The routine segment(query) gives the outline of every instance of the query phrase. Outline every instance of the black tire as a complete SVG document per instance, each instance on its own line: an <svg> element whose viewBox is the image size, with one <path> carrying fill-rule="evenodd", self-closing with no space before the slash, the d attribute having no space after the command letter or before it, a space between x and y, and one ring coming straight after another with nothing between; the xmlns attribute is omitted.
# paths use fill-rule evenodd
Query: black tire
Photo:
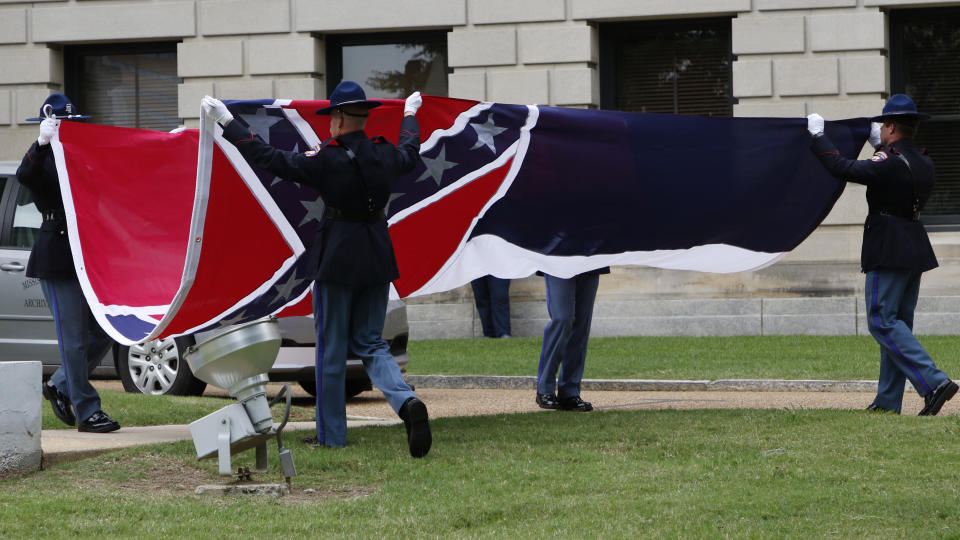
<svg viewBox="0 0 960 540"><path fill-rule="evenodd" d="M372 389L372 386L369 380L347 380L345 383L345 398L348 400L356 396L364 391ZM302 389L315 398L317 394L315 380L302 380L298 382Z"/></svg>
<svg viewBox="0 0 960 540"><path fill-rule="evenodd" d="M132 347L122 346L118 348L116 362L117 370L124 388L126 392L158 395L201 395L205 389L206 383L194 377L193 373L183 355L187 348L195 343L193 336L185 336L176 338L167 338L137 345Z"/></svg>
<svg viewBox="0 0 960 540"><path fill-rule="evenodd" d="M347 380L345 384L345 395L348 400L356 396L365 391L373 389L370 380L365 378L363 379Z"/></svg>
<svg viewBox="0 0 960 540"><path fill-rule="evenodd" d="M301 380L297 382L303 390L315 398L317 396L316 385L315 380Z"/></svg>

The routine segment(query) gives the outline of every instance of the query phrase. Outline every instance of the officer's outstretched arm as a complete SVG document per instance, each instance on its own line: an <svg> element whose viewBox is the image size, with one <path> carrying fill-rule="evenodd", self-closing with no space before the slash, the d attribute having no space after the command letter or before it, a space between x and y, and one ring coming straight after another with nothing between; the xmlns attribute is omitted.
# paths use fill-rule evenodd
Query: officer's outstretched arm
<svg viewBox="0 0 960 540"><path fill-rule="evenodd" d="M266 143L257 135L252 132L242 119L235 119L223 129L223 137L234 145L249 162L260 168L271 172L282 179L318 187L323 173L322 161L319 157L310 157L300 152L286 151L278 149Z"/></svg>
<svg viewBox="0 0 960 540"><path fill-rule="evenodd" d="M399 165L402 173L410 172L420 161L420 135L418 122L415 116L411 115L407 115L402 119L397 149Z"/></svg>
<svg viewBox="0 0 960 540"><path fill-rule="evenodd" d="M890 165L887 161L887 153L883 150L878 150L871 159L863 160L854 160L843 157L827 135L813 136L812 150L827 170L835 177L839 179L865 185L881 182L890 177L883 171Z"/></svg>

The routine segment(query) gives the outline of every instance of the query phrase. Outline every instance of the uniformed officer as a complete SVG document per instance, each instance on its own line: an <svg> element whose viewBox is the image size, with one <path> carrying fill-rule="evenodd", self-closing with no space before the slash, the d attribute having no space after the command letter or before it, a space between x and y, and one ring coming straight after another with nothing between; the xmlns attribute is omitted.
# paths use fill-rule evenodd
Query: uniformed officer
<svg viewBox="0 0 960 540"><path fill-rule="evenodd" d="M29 189L43 220L28 261L26 276L40 279L41 286L57 327L62 363L46 384L42 384L42 394L50 402L56 417L72 427L79 418L78 430L82 432L109 432L119 429L120 425L101 410L100 396L89 381L89 375L112 346L113 341L106 335L93 316L79 284L69 244L67 224L57 171L50 143L55 134L59 121L89 119L78 113L70 100L62 94L51 94L42 105L40 116L26 121L41 121L39 138L29 149L17 171L17 180Z"/></svg>
<svg viewBox="0 0 960 540"><path fill-rule="evenodd" d="M808 129L813 138L812 149L826 168L839 179L866 185L869 212L865 223L861 258L862 270L866 275L865 287L868 329L882 348L877 396L867 410L900 412L905 380L909 379L926 403L919 415L937 415L944 403L956 394L959 386L939 370L911 331L922 273L939 266L924 227L918 219L934 187L934 164L925 151L917 148L912 141L920 120L930 116L919 113L912 99L902 94L895 94L885 104L882 114L873 118L870 142L875 148L874 156L865 160L850 160L842 157L824 132L824 119L818 114L808 115Z"/></svg>
<svg viewBox="0 0 960 540"><path fill-rule="evenodd" d="M609 268L603 268L564 278L544 274L546 286L547 306L550 319L545 329L537 377L537 394L535 400L540 408L581 412L593 411L592 403L582 400L580 392L594 305L599 282L599 275L609 273Z"/></svg>
<svg viewBox="0 0 960 540"><path fill-rule="evenodd" d="M314 287L314 312L317 331L317 404L316 437L311 442L328 446L346 446L345 375L348 348L360 357L373 384L379 388L405 424L410 454L415 457L426 456L432 442L427 409L402 378L401 372L382 337L390 282L400 277L384 213L395 178L412 170L419 161L419 128L415 115L423 100L417 91L406 99L397 147L380 137L369 139L363 130L370 110L382 103L366 99L363 89L352 81L342 81L330 96L330 105L315 112L330 116L330 137L318 148L304 153L282 151L267 144L231 114L221 102L208 96L203 99L203 108L224 127L223 137L235 145L246 159L284 179L316 187L325 203L324 215L313 246L319 258Z"/></svg>

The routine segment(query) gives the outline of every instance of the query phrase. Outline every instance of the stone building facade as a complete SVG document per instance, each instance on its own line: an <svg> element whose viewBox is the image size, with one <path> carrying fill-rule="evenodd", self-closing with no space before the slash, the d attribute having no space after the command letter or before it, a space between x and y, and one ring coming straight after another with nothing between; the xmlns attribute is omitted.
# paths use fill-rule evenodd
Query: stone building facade
<svg viewBox="0 0 960 540"><path fill-rule="evenodd" d="M84 45L162 43L175 47L178 119L189 128L198 125L199 100L205 94L234 99L264 98L323 99L330 87L329 47L339 36L366 36L429 31L445 33L448 95L467 99L577 107L603 107L605 58L601 49L605 30L615 23L713 18L729 20L732 115L802 117L815 111L830 119L876 115L892 91L891 22L904 10L951 8L956 2L923 0L367 0L361 10L349 3L323 0L0 0L0 160L17 160L36 135L36 126L22 121L31 116L48 93L65 89L71 48ZM718 275L624 267L603 278L594 322L596 335L712 335L794 333L864 333L859 265L861 227L866 211L863 188L851 184L824 223L805 243L774 266L750 274ZM960 235L947 225L930 234L942 266L925 277L917 319L919 333L955 333L960 309ZM468 286L445 294L409 300L413 337L464 337L479 334ZM539 335L545 320L542 280L533 277L513 282L514 334Z"/></svg>

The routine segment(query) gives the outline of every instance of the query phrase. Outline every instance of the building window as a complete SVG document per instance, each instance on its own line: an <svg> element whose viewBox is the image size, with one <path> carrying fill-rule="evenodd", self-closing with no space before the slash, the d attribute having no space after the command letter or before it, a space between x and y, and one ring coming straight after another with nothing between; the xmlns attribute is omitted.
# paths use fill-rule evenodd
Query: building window
<svg viewBox="0 0 960 540"><path fill-rule="evenodd" d="M165 44L126 44L110 46L67 46L64 51L66 70L65 90L81 112L92 117L91 121L99 124L168 131L182 124L178 114L178 83L182 81L177 77L176 44Z"/></svg>
<svg viewBox="0 0 960 540"><path fill-rule="evenodd" d="M446 32L426 32L421 33L405 33L371 34L361 36L347 35L327 36L327 90L329 95L341 80L353 80L362 86L369 99L403 99L415 91L436 96L448 96Z"/></svg>
<svg viewBox="0 0 960 540"><path fill-rule="evenodd" d="M936 168L936 182L934 190L924 210L924 222L931 225L960 225L960 157L956 150L956 141L960 139L960 56L956 53L960 45L960 8L925 9L895 10L890 12L890 38L891 90L895 93L904 93L912 97L920 111L932 115L931 119L921 123L915 141L918 146L928 149Z"/></svg>
<svg viewBox="0 0 960 540"><path fill-rule="evenodd" d="M601 107L607 109L636 112L731 116L733 100L731 90L731 23L729 18L716 19L703 19L631 22L602 24L600 28L601 49L600 53Z"/></svg>

